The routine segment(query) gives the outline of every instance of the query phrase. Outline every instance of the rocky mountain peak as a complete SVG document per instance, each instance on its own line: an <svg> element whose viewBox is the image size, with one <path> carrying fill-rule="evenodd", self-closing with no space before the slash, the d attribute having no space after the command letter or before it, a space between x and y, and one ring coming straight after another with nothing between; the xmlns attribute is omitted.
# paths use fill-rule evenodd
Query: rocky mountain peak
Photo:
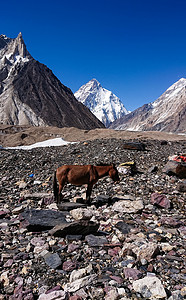
<svg viewBox="0 0 186 300"><path fill-rule="evenodd" d="M74 94L77 100L79 101L88 107L97 118L107 127L110 123L124 115L128 113L128 112L124 106L119 98L110 91L102 87L100 83L94 78L84 85L80 87L80 89Z"/></svg>
<svg viewBox="0 0 186 300"><path fill-rule="evenodd" d="M4 124L19 125L47 126L66 127L75 127L83 129L90 129L104 126L87 108L76 100L70 89L64 86L46 66L40 63L33 58L28 51L25 44L21 32L15 39L8 38L4 35L0 35L0 107L2 108L0 111L0 123Z"/></svg>
<svg viewBox="0 0 186 300"><path fill-rule="evenodd" d="M88 82L88 85L89 83L92 88L93 89L101 87L101 84L97 81L99 80L97 80L94 78Z"/></svg>
<svg viewBox="0 0 186 300"><path fill-rule="evenodd" d="M7 59L10 63L11 64L17 61L18 60L30 59L32 58L27 49L23 39L22 36L21 31L15 39L8 38L4 35L1 35L0 38L0 50L1 48L0 55L0 61Z"/></svg>

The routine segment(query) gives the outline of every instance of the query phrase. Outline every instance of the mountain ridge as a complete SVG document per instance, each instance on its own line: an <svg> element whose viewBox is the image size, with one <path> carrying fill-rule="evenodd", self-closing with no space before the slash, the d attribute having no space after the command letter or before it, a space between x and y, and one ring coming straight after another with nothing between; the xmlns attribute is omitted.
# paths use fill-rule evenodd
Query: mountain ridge
<svg viewBox="0 0 186 300"><path fill-rule="evenodd" d="M167 89L160 97L153 102L148 103L143 105L127 115L115 121L111 124L109 128L120 130L147 131L151 131L155 130L159 131L176 132L186 132L185 128L186 128L186 78L181 78Z"/></svg>

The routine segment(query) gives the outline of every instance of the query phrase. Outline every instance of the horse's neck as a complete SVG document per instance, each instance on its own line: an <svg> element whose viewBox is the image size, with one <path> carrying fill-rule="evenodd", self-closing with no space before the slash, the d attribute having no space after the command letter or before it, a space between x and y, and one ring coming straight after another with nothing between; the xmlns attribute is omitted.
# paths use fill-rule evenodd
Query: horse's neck
<svg viewBox="0 0 186 300"><path fill-rule="evenodd" d="M110 166L103 166L105 167L101 166L96 166L97 173L100 179L101 178L105 176L109 175Z"/></svg>

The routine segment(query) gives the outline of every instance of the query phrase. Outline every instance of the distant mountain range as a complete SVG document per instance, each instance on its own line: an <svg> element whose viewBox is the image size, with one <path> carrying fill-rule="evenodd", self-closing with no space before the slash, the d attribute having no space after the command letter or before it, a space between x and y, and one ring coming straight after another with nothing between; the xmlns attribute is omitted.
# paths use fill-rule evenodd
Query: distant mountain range
<svg viewBox="0 0 186 300"><path fill-rule="evenodd" d="M143 131L161 131L182 133L186 133L186 78L181 78L181 79L168 88L157 100L151 103L146 104L139 108L115 121L111 124L110 128L120 130Z"/></svg>
<svg viewBox="0 0 186 300"><path fill-rule="evenodd" d="M82 86L80 88L74 95L75 95L76 99L88 107L93 114L107 127L108 127L110 123L117 119L121 118L124 115L128 114L127 110L124 106L119 98L110 91L102 87L100 83L95 79L93 79L89 81L89 82Z"/></svg>
<svg viewBox="0 0 186 300"><path fill-rule="evenodd" d="M82 129L91 129L99 127L103 128L104 126L90 111L86 106L77 101L70 89L63 85L46 66L37 61L31 56L27 50L21 34L21 32L16 39L9 38L4 35L0 35L0 124L21 125L46 126L69 127L76 127Z"/></svg>
<svg viewBox="0 0 186 300"><path fill-rule="evenodd" d="M44 65L34 59L27 50L21 34L21 32L16 39L9 38L4 35L0 35L0 124L19 125L45 126L68 127L74 127L82 129L90 129L107 127L119 130L144 131L164 131L178 133L186 133L186 79L182 78L170 87L155 101L144 105L129 113L122 103L120 99L110 91L102 87L100 83L94 78L84 85L73 95L72 91L61 83L53 73Z"/></svg>

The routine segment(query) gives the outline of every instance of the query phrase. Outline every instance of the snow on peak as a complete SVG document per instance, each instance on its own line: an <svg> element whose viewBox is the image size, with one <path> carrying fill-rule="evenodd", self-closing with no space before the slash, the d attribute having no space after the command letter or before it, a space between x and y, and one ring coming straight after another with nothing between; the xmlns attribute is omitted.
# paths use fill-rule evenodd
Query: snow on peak
<svg viewBox="0 0 186 300"><path fill-rule="evenodd" d="M8 38L6 35L2 34L1 33L0 38L7 40Z"/></svg>
<svg viewBox="0 0 186 300"><path fill-rule="evenodd" d="M183 89L185 92L186 84L186 79L184 78L182 78L176 82L169 87L159 98L152 103L152 107L156 107L158 104L158 107L163 100L163 103L172 102L182 91Z"/></svg>
<svg viewBox="0 0 186 300"><path fill-rule="evenodd" d="M101 85L97 80L93 78L94 79L90 80L88 84L92 85L92 87L94 87L99 88Z"/></svg>
<svg viewBox="0 0 186 300"><path fill-rule="evenodd" d="M2 72L2 80L5 87L5 85L10 79L14 77L18 69L19 69L18 66L21 65L21 66L32 58L28 51L27 52L26 46L22 37L21 31L17 37L18 38L8 38L4 35L0 35L0 72Z"/></svg>
<svg viewBox="0 0 186 300"><path fill-rule="evenodd" d="M95 79L93 79L86 83L85 85L81 86L79 90L74 94L77 100L81 102L88 107L95 116L107 127L110 123L124 115L128 113L128 112L124 106L119 98L110 91L102 87L100 83Z"/></svg>
<svg viewBox="0 0 186 300"><path fill-rule="evenodd" d="M186 79L184 78L182 78L180 79L168 88L166 92L172 90L174 90L178 88L181 88L186 85Z"/></svg>

